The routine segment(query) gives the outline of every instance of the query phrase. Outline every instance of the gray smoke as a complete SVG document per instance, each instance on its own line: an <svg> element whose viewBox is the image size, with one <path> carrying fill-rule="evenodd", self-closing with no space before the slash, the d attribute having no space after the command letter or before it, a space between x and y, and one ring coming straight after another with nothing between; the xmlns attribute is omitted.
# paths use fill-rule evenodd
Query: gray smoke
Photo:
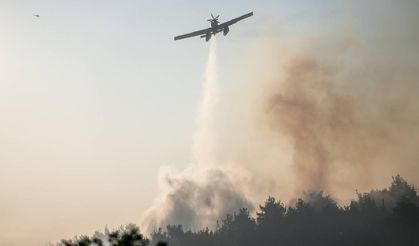
<svg viewBox="0 0 419 246"><path fill-rule="evenodd" d="M387 57L387 62L383 56L377 61L359 54L363 62L356 66L340 67L335 65L338 59L348 59L337 54L335 59L325 59L322 55L306 55L302 57L291 57L277 70L282 71L281 78L272 83L268 92L262 96L266 99L266 121L272 130L278 133L277 137L285 138L293 149L293 172L298 182L298 193L308 189L323 190L339 195L345 187L365 188L377 182L380 177L388 178L395 173L403 173L414 180L419 177L411 177L411 169L418 170L418 165L410 162L419 158L419 154L415 150L419 143L419 86L417 81L419 71L402 60L395 60L397 56ZM355 61L347 60L348 64Z"/></svg>
<svg viewBox="0 0 419 246"><path fill-rule="evenodd" d="M339 34L337 23L332 37L319 32L312 37L277 37L269 36L258 40L243 58L244 62L229 75L207 84L208 88L218 92L215 85L219 84L224 86L220 93L203 93L217 98L204 98L200 119L206 121L198 123L198 149L193 150L194 159L205 165L193 165L185 171L172 175L162 175L162 193L155 205L146 214L142 224L153 229L171 223L182 224L187 228L198 229L214 225L217 219L242 207L252 208L256 204L261 204L268 195L273 195L286 202L292 202L292 198L303 196L306 190L323 191L344 203L356 196L356 190L363 192L375 187L386 187L390 178L396 174L400 174L412 183L419 183L419 151L419 69L417 15L410 13L403 21L403 31L391 21L379 23L383 29L374 36L374 26L370 27L372 33ZM216 78L209 75L207 68L207 78Z"/></svg>

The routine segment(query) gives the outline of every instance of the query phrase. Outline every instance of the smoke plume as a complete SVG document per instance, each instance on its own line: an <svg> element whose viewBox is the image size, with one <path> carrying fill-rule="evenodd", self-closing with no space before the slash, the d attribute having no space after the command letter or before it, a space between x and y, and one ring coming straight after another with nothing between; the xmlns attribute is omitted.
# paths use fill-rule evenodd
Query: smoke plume
<svg viewBox="0 0 419 246"><path fill-rule="evenodd" d="M385 187L391 177L399 174L413 183L419 183L419 153L416 148L419 144L419 75L417 51L417 30L414 25L405 26L406 34L388 27L387 34L380 38L390 42L375 42L356 34L339 38L319 34L314 38L287 38L283 36L258 39L235 71L239 71L222 78L216 78L217 70L215 42L211 44L204 83L203 100L199 110L198 127L193 148L192 160L194 164L182 172L172 174L162 171L160 179L162 190L158 201L145 215L143 222L150 230L170 223L175 224L182 223L186 228L197 229L213 226L218 218L241 207L253 208L254 204L261 204L268 195L273 195L288 203L295 197L304 195L304 191L323 191L343 203L356 196L356 191L367 191L373 187ZM218 85L230 84L219 91ZM397 40L398 35L405 37Z"/></svg>
<svg viewBox="0 0 419 246"><path fill-rule="evenodd" d="M389 61L373 61L361 54L356 54L364 62L352 67L354 60L336 52L334 58L326 57L315 53L293 56L278 66L279 75L268 87L270 89L261 94L261 101L266 108L262 116L271 130L275 132L277 137L285 139L292 147L292 174L296 181L295 192L299 193L308 189L326 191L339 197L357 188L365 189L383 181L382 177L389 179L393 173L402 173L412 179L418 178L409 175L410 169L418 166L411 161L417 160L419 156L415 150L419 143L419 116L418 112L419 104L416 99L419 95L419 88L417 82L419 75L417 71L401 60L394 54ZM337 59L345 61L348 65L344 67L336 66Z"/></svg>
<svg viewBox="0 0 419 246"><path fill-rule="evenodd" d="M203 99L198 110L198 128L194 140L192 155L192 164L186 169L181 172L172 171L168 168L161 168L159 180L162 193L156 204L145 213L143 220L143 229L148 232L170 224L182 224L184 228L196 230L207 227L214 228L218 219L228 213L232 213L238 208L246 207L252 209L253 205L247 198L239 184L246 183L246 173L239 174L238 168L234 170L227 167L220 167L215 164L216 150L214 122L214 112L218 99L216 48L216 39L212 38L210 45L203 86Z"/></svg>
<svg viewBox="0 0 419 246"><path fill-rule="evenodd" d="M243 193L241 187L237 185L245 181L245 177L238 177L233 174L232 170L217 168L204 168L196 166L192 166L181 172L170 172L161 169L160 176L161 186L163 193L161 199L158 203L147 212L144 218L144 230L149 231L171 224L182 224L185 229L197 230L207 227L214 228L218 219L227 213L231 213L238 208L245 207L252 208L253 206L247 199Z"/></svg>

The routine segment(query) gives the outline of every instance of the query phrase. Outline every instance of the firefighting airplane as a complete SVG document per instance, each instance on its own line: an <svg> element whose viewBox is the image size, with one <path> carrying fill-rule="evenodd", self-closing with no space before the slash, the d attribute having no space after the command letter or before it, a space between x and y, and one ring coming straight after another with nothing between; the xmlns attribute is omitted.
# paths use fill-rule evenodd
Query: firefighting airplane
<svg viewBox="0 0 419 246"><path fill-rule="evenodd" d="M209 28L193 32L187 34L181 35L174 37L174 40L177 40L196 36L200 36L201 38L205 38L206 41L209 41L212 36L220 32L223 32L224 36L229 32L229 26L239 21L252 16L254 12L251 12L221 24L220 24L218 20L219 16L214 17L212 13L211 16L212 18L207 20L211 23L211 27Z"/></svg>

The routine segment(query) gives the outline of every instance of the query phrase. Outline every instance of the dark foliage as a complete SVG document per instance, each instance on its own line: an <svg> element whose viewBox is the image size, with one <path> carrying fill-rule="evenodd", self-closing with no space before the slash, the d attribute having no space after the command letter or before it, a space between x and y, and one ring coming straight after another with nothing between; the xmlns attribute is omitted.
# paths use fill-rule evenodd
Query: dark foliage
<svg viewBox="0 0 419 246"><path fill-rule="evenodd" d="M351 201L349 206L341 207L330 197L325 195L321 192L308 192L303 199L298 199L293 206L286 207L282 202L270 197L266 200L265 204L260 206L255 218L250 217L248 209L241 209L232 215L227 215L220 221L215 231L204 230L196 232L186 231L180 226L169 225L166 230L159 229L151 235L151 242L162 240L173 246L186 246L199 245L203 246L260 245L371 245L419 245L419 197L416 189L399 176L395 176L389 189L375 190L368 193L357 194L357 199Z"/></svg>
<svg viewBox="0 0 419 246"><path fill-rule="evenodd" d="M145 238L139 231L139 228L135 225L130 224L117 230L110 232L106 229L104 233L97 233L90 238L86 236L77 237L72 240L62 240L58 245L67 246L109 246L145 246L149 244L149 240ZM161 244L160 246L165 246L165 244Z"/></svg>
<svg viewBox="0 0 419 246"><path fill-rule="evenodd" d="M307 193L304 199L298 199L293 206L286 206L281 202L270 196L262 206L254 219L246 208L242 208L232 215L228 214L217 223L217 227L214 231L207 229L194 232L185 229L180 225L167 225L166 230L158 229L152 233L150 242L140 235L136 226L131 230L125 230L108 233L112 245L156 245L163 246L167 244L171 246L226 246L283 245L394 245L419 245L419 200L418 193L414 186L410 185L400 176L395 176L389 189L377 190L361 194L357 192L357 199L353 200L348 206L341 207L330 197L320 192L313 192ZM62 244L71 246L76 245L105 245L98 241L100 237L95 236L91 238L82 237L72 241L63 241Z"/></svg>

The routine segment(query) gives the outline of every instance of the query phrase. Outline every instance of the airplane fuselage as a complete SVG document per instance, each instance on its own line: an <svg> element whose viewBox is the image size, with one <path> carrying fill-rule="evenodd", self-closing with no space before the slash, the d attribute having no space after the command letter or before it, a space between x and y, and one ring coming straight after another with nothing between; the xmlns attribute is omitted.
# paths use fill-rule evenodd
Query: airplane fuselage
<svg viewBox="0 0 419 246"><path fill-rule="evenodd" d="M225 29L226 28L220 28L218 20L214 20L216 19L210 21L211 25L211 30L207 33L206 34L201 36L201 37L205 37L207 42L211 37L213 35L215 35L221 31ZM226 33L226 31L224 35L228 34ZM227 28L228 30L228 27Z"/></svg>
<svg viewBox="0 0 419 246"><path fill-rule="evenodd" d="M228 34L230 29L229 26L241 20L249 17L253 15L253 12L251 12L226 22L220 24L218 19L219 15L215 17L211 14L211 18L207 20L210 22L211 27L206 29L200 30L193 32L181 35L175 36L173 40L177 40L196 36L200 36L201 38L205 38L206 41L209 41L211 39L212 35L215 35L220 32L223 32L224 36Z"/></svg>
<svg viewBox="0 0 419 246"><path fill-rule="evenodd" d="M211 27L212 29L216 29L218 26L218 22L216 21L211 21Z"/></svg>

